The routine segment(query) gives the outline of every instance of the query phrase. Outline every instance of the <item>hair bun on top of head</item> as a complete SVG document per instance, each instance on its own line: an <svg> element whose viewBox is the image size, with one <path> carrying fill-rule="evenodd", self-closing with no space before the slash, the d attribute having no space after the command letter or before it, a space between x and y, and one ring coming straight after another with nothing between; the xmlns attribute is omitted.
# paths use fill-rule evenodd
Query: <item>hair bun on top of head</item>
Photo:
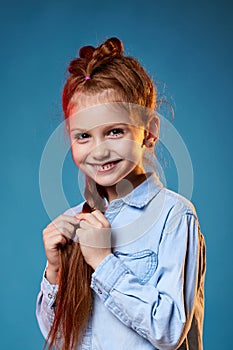
<svg viewBox="0 0 233 350"><path fill-rule="evenodd" d="M79 56L80 58L84 58L88 60L90 60L92 57L94 50L95 52L95 47L91 46L82 46L84 47L80 48L79 52Z"/></svg>
<svg viewBox="0 0 233 350"><path fill-rule="evenodd" d="M113 37L108 39L102 44L98 47L96 48L90 45L81 47L79 51L79 57L87 60L90 61L92 57L97 55L104 56L113 56L122 55L124 51L123 43L117 38Z"/></svg>
<svg viewBox="0 0 233 350"><path fill-rule="evenodd" d="M107 46L112 48L112 50L114 50L118 51L119 54L123 54L124 53L124 49L123 44L118 38L114 37L113 37L109 39L105 42Z"/></svg>
<svg viewBox="0 0 233 350"><path fill-rule="evenodd" d="M97 51L96 54L103 56L110 56L114 57L115 56L119 56L123 54L124 53L124 49L123 44L118 38L114 37L107 39L104 43L99 46Z"/></svg>
<svg viewBox="0 0 233 350"><path fill-rule="evenodd" d="M96 48L90 45L84 46L80 48L79 52L79 58L76 58L70 62L69 71L72 74L79 76L83 75L83 68L86 72L86 80L89 80L91 75L94 70L102 64L115 57L119 57L123 54L124 50L122 42L116 37L113 37L108 39Z"/></svg>

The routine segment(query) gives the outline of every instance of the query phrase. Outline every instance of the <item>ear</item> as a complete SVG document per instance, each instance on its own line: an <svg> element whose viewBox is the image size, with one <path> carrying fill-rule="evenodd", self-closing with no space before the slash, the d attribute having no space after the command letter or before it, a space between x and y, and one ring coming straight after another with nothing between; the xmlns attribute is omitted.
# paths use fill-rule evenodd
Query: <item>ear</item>
<svg viewBox="0 0 233 350"><path fill-rule="evenodd" d="M160 124L159 119L155 114L150 120L147 128L144 132L145 138L144 136L143 144L147 147L153 147L158 139L159 131Z"/></svg>

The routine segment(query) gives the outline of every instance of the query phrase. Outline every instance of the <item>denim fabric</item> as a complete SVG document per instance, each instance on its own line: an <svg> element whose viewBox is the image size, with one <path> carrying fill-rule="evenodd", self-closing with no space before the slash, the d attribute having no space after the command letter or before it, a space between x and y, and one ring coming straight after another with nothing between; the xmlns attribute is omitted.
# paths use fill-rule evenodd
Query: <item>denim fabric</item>
<svg viewBox="0 0 233 350"><path fill-rule="evenodd" d="M93 313L77 350L121 350L132 349L136 350L157 349L170 350L175 349L202 350L202 336L204 305L204 283L206 266L205 255L205 241L201 232L196 212L192 203L182 196L164 187L158 179L154 172L130 193L123 198L112 200L104 214L111 224L112 232L112 252L99 265L92 275L91 286L94 298ZM55 300L58 286L50 284L43 275L41 287L37 300L36 314L42 334L46 337L51 326L54 315L53 304ZM69 215L74 215L82 209L82 203L64 212Z"/></svg>

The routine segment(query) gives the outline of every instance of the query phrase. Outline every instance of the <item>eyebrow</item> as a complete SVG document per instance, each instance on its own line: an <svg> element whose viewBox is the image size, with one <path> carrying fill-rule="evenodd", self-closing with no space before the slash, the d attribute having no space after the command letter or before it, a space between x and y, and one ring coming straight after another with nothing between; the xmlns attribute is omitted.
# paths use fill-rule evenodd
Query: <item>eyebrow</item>
<svg viewBox="0 0 233 350"><path fill-rule="evenodd" d="M70 130L71 132L76 131L84 132L88 131L88 129L74 128Z"/></svg>
<svg viewBox="0 0 233 350"><path fill-rule="evenodd" d="M110 129L117 126L119 127L120 126L126 126L129 124L125 123L113 123L115 124L106 125L106 127L104 127L104 131L106 129ZM86 132L91 130L95 128L95 127L90 129L74 128L70 130L71 132L75 131Z"/></svg>

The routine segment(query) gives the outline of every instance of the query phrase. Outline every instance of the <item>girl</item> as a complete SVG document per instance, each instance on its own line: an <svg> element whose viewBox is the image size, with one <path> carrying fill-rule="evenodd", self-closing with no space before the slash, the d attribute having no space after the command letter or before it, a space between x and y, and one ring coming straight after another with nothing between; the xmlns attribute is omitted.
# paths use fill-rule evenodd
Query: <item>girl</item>
<svg viewBox="0 0 233 350"><path fill-rule="evenodd" d="M70 63L69 75L63 91L63 108L74 162L86 176L85 197L86 201L60 215L43 230L43 238L47 261L46 267L37 301L37 319L49 349L55 348L64 350L77 349L110 350L141 349L178 349L201 350L204 302L205 244L194 207L187 199L163 186L155 171L149 171L148 165L158 138L159 120L155 112L157 104L154 84L135 58L124 56L122 42L116 38L110 38L98 47L86 46L80 49L79 56Z"/></svg>

